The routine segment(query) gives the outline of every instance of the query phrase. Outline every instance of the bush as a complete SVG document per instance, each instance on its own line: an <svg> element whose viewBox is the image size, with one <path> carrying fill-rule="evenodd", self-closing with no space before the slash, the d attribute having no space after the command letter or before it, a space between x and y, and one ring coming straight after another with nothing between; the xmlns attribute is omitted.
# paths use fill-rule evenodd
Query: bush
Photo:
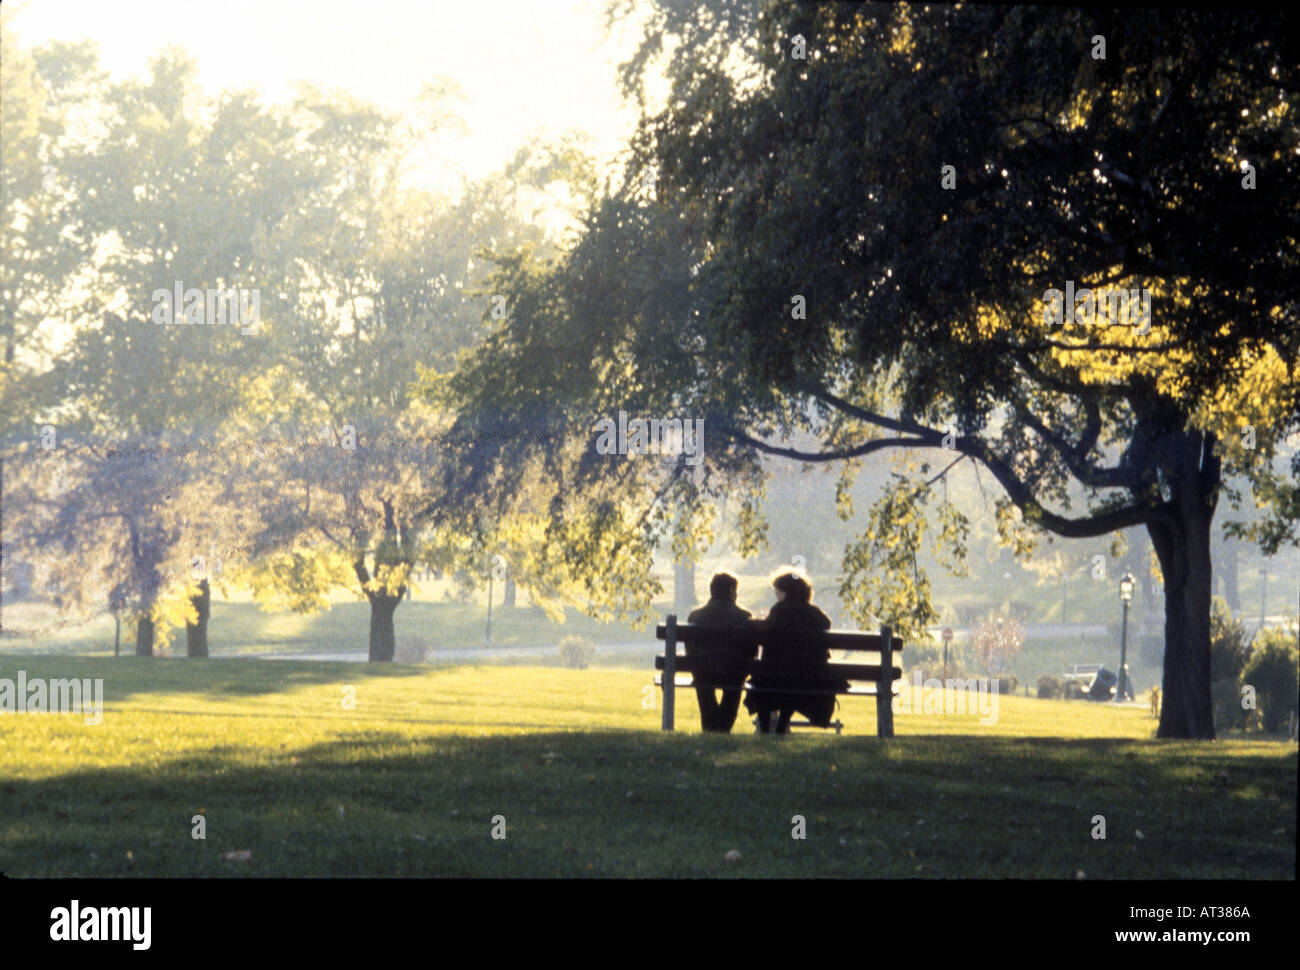
<svg viewBox="0 0 1300 970"><path fill-rule="evenodd" d="M559 651L561 659L565 667L577 669L585 669L590 666L596 651L596 645L590 640L584 637L574 636L567 636L559 642Z"/></svg>
<svg viewBox="0 0 1300 970"><path fill-rule="evenodd" d="M1015 675L1007 673L999 673L993 679L998 680L998 693L1003 696L1011 695L1019 688L1019 680Z"/></svg>
<svg viewBox="0 0 1300 970"><path fill-rule="evenodd" d="M935 680L944 681L948 679L960 679L965 680L978 678L983 675L976 671L971 671L959 662L950 662L946 671L941 661L928 665L919 665L911 676L915 676L915 671L919 671L922 681Z"/></svg>
<svg viewBox="0 0 1300 970"><path fill-rule="evenodd" d="M1080 682L1072 680L1063 682L1063 687L1062 696L1068 700L1080 699L1085 696L1083 686Z"/></svg>
<svg viewBox="0 0 1300 970"><path fill-rule="evenodd" d="M1297 647L1295 630L1277 628L1259 633L1252 653L1242 672L1241 683L1255 687L1256 699L1262 715L1264 730L1270 733L1281 732L1290 712L1297 709L1297 694L1300 683L1300 651Z"/></svg>
<svg viewBox="0 0 1300 970"><path fill-rule="evenodd" d="M919 666L942 665L942 647L928 642L924 642L920 644L906 643L902 651L902 666L907 669Z"/></svg>
<svg viewBox="0 0 1300 970"><path fill-rule="evenodd" d="M1243 707L1240 676L1250 657L1251 645L1247 638L1244 626L1239 620L1234 620L1224 600L1216 597L1213 602L1211 616L1211 653L1210 662L1212 707L1216 731L1245 728L1247 712Z"/></svg>
<svg viewBox="0 0 1300 970"><path fill-rule="evenodd" d="M1249 712L1243 708L1241 686L1238 681L1224 678L1211 681L1211 698L1216 733L1232 729L1244 729L1246 725L1246 717Z"/></svg>
<svg viewBox="0 0 1300 970"><path fill-rule="evenodd" d="M418 638L404 638L398 642L394 654L394 661L400 663L421 663L426 660L430 645L425 640Z"/></svg>
<svg viewBox="0 0 1300 970"><path fill-rule="evenodd" d="M1062 682L1059 678L1048 675L1043 675L1038 678L1037 685L1037 696L1041 699L1049 699L1061 697L1063 693L1063 686Z"/></svg>
<svg viewBox="0 0 1300 970"><path fill-rule="evenodd" d="M1211 652L1210 675L1212 681L1229 680L1236 682L1250 658L1251 644L1247 638L1244 626L1239 620L1234 620L1224 600L1216 597L1213 602L1211 617Z"/></svg>

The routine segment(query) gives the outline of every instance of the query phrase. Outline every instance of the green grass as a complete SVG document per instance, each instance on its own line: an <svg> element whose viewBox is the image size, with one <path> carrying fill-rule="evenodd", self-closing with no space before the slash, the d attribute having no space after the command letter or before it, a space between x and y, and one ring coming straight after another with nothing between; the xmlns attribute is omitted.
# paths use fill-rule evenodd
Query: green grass
<svg viewBox="0 0 1300 970"><path fill-rule="evenodd" d="M978 715L898 715L894 741L876 740L873 701L849 698L840 713L847 733L774 737L700 734L693 694L678 692L678 733L658 732L660 712L642 706L650 670L384 666L297 662L151 660L0 655L0 677L103 677L106 711L97 726L76 715L0 715L0 870L18 877L191 876L642 876L1046 878L1295 878L1296 745L1276 741L1158 742L1146 711L1077 702L1000 698L997 724L981 726ZM805 816L807 839L791 839L793 815ZM1092 839L1094 815L1106 816L1107 839ZM190 837L196 813L206 818L207 839ZM492 839L493 816L505 816L507 839ZM356 709L343 707L345 687L355 687ZM221 858L242 849L252 854L245 862Z"/></svg>

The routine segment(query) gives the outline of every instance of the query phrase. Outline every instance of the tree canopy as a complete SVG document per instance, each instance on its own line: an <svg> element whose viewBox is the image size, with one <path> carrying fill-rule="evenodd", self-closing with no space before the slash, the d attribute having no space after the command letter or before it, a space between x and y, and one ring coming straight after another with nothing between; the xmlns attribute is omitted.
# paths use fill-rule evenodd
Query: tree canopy
<svg viewBox="0 0 1300 970"><path fill-rule="evenodd" d="M461 415L454 430L462 489L503 500L531 462L557 482L556 512L581 499L591 509L586 534L604 537L568 555L598 588L614 550L666 540L669 504L713 494L758 495L761 453L853 466L890 448L917 455L872 513L861 542L847 550L845 595L862 619L927 622L933 615L924 586L903 569L928 528L959 555L966 517L941 501L925 512L934 484L955 461L976 461L1002 488L1002 537L1026 554L1043 533L1086 538L1140 525L1150 533L1165 581L1166 637L1162 736L1213 737L1209 690L1210 527L1221 495L1262 508L1242 531L1268 551L1297 542L1300 458L1285 440L1300 429L1300 330L1296 317L1296 57L1273 14L1001 8L722 3L699 19L665 1L627 75L630 90L656 51L671 50L667 104L642 114L627 182L592 210L583 236L562 261L502 263L497 284L510 295L510 315L447 385ZM705 418L705 462L600 455L594 447L596 421L620 412L650 418ZM1083 290L1134 293L1133 312L1150 300L1150 317L1089 315ZM1054 323L1052 290L1078 294L1080 315ZM1249 489L1226 489L1232 475Z"/></svg>

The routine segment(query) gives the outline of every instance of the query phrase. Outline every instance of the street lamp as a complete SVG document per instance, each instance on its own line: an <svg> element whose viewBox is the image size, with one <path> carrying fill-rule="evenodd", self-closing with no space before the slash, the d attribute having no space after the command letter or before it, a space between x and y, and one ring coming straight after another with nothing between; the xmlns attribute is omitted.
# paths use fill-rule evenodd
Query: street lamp
<svg viewBox="0 0 1300 970"><path fill-rule="evenodd" d="M1128 699L1130 694L1127 672L1126 655L1127 620L1129 605L1132 598L1135 583L1131 574L1126 571L1119 584L1119 590L1122 607L1121 652L1117 691L1115 701L1119 702Z"/></svg>

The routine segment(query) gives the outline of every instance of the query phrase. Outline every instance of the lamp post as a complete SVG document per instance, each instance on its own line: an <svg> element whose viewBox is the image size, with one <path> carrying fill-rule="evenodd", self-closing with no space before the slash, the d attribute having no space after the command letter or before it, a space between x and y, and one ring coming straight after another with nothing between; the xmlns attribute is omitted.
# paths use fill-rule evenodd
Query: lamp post
<svg viewBox="0 0 1300 970"><path fill-rule="evenodd" d="M1129 695L1129 689L1127 673L1126 654L1127 619L1129 607L1135 585L1133 577L1126 571L1119 584L1119 590L1122 606L1121 649L1120 666L1115 702L1125 701Z"/></svg>

